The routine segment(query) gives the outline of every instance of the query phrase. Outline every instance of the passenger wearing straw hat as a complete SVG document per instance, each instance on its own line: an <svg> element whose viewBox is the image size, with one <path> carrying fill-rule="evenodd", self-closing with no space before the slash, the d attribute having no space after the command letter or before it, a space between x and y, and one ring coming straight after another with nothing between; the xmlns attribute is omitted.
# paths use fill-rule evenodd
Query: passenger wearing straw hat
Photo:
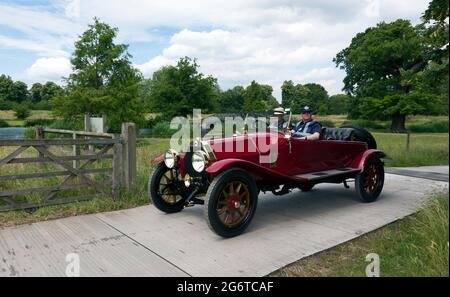
<svg viewBox="0 0 450 297"><path fill-rule="evenodd" d="M280 129L287 129L288 127L288 123L284 120L285 110L283 107L278 107L273 110L273 116L277 117L277 123L278 121L277 128Z"/></svg>

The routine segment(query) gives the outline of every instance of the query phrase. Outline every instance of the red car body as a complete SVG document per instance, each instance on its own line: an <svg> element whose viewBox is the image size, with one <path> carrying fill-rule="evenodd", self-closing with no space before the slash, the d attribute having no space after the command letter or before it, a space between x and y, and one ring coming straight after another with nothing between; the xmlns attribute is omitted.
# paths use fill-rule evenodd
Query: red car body
<svg viewBox="0 0 450 297"><path fill-rule="evenodd" d="M226 224L227 220L221 225L220 215L215 215L214 212L220 213L220 203L224 204L226 213L240 212L243 205L256 207L258 192L272 191L275 195L284 195L297 187L306 192L319 183L346 183L346 179L354 179L361 198L367 202L374 201L380 193L384 182L384 171L381 160L386 155L377 149L369 148L367 142L357 141L323 139L315 141L293 138L280 132L268 132L266 133L253 133L201 142L196 144L206 156L204 169L201 173L193 170L192 160L193 152L176 154L176 164L171 169L164 165L166 156L162 154L153 160L161 172L159 180L152 175L150 179L149 188L150 196L157 207L166 212L180 211L183 207L198 204L207 204L206 210L209 226L218 234L225 237L237 236L246 228L253 215L247 220L232 215L233 224ZM167 204L158 196L176 197L172 205ZM161 178L165 178L163 174L170 177L165 181L169 186L161 187ZM242 201L242 187L246 192L248 197L246 201ZM234 220L242 220L243 226L234 226ZM203 200L201 194L206 194Z"/></svg>

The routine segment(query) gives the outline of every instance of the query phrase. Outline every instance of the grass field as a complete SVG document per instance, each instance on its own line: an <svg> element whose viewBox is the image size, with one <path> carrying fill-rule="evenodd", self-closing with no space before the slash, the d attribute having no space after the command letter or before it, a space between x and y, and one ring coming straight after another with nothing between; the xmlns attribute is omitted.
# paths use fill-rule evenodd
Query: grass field
<svg viewBox="0 0 450 297"><path fill-rule="evenodd" d="M401 167L435 165L449 165L449 133L423 133L411 134L410 139L410 151L406 149L407 138L406 134L380 133L373 133L374 136L378 144L378 148L386 153L389 158L385 160L386 166Z"/></svg>
<svg viewBox="0 0 450 297"><path fill-rule="evenodd" d="M377 253L380 258L380 276L449 276L449 205L448 192L439 192L434 195L420 212L348 242L293 263L271 274L273 276L365 276L365 268L369 263L364 260L369 253Z"/></svg>

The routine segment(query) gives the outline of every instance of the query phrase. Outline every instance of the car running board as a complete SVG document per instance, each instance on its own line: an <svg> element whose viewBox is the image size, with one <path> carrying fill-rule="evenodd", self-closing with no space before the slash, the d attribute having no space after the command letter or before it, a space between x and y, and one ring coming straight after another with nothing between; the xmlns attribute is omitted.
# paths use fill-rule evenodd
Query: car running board
<svg viewBox="0 0 450 297"><path fill-rule="evenodd" d="M322 171L296 175L294 177L296 178L305 179L309 181L319 180L322 179L326 179L343 175L347 175L360 172L360 169L350 168L346 167L348 168L339 168L331 170Z"/></svg>

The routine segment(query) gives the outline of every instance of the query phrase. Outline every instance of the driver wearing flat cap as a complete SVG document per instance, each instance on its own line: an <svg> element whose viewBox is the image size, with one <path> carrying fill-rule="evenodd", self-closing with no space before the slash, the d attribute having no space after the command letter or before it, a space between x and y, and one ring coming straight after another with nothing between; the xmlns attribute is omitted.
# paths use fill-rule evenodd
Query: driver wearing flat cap
<svg viewBox="0 0 450 297"><path fill-rule="evenodd" d="M293 137L308 140L320 140L320 135L322 131L322 126L319 122L315 121L312 117L312 112L313 112L312 108L308 106L304 106L301 110L301 115L302 121L298 122L291 131Z"/></svg>

